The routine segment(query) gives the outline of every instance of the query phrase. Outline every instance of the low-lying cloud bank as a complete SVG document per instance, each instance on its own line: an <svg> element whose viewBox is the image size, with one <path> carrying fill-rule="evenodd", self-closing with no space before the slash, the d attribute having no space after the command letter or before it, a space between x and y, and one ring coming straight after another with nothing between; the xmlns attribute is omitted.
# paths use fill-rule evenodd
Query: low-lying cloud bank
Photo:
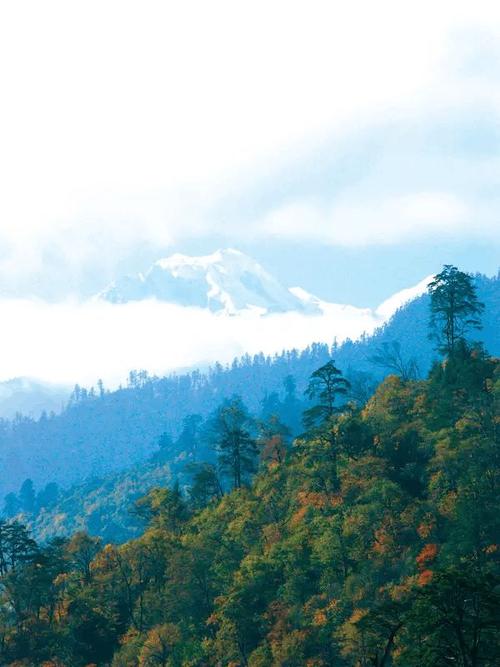
<svg viewBox="0 0 500 667"><path fill-rule="evenodd" d="M144 369L157 374L193 366L200 366L217 361L227 362L244 353L253 354L262 351L268 355L289 347L303 348L313 341L333 342L358 337L364 332L371 332L384 321L387 313L325 303L323 314L314 316L289 313L262 316L251 310L234 316L214 314L202 309L181 307L152 300L116 305L97 300L82 302L71 301L55 304L32 300L4 300L0 305L2 324L0 331L0 348L3 352L0 368L0 380L21 376L28 376L50 382L66 384L94 384L100 377L110 388L124 381L131 369Z"/></svg>

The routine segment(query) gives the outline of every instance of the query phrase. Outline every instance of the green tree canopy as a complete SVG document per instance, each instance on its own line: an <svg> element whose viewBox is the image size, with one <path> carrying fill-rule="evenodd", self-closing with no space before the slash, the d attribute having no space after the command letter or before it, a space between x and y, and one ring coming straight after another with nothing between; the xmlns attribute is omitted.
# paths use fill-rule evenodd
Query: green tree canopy
<svg viewBox="0 0 500 667"><path fill-rule="evenodd" d="M437 341L437 349L445 355L452 356L466 340L467 334L472 330L481 328L480 316L485 306L478 300L472 276L451 265L445 265L440 273L429 283L428 288L431 299L430 337Z"/></svg>
<svg viewBox="0 0 500 667"><path fill-rule="evenodd" d="M310 399L316 401L315 405L304 412L304 424L309 428L327 421L339 410L336 403L338 397L346 394L351 384L342 376L342 372L336 367L333 361L330 361L312 373L306 394Z"/></svg>
<svg viewBox="0 0 500 667"><path fill-rule="evenodd" d="M240 397L234 395L231 399L227 400L217 409L210 422L210 436L214 447L218 455L220 469L232 479L233 488L240 488L247 477L255 471L258 448L252 432L254 426L246 408Z"/></svg>

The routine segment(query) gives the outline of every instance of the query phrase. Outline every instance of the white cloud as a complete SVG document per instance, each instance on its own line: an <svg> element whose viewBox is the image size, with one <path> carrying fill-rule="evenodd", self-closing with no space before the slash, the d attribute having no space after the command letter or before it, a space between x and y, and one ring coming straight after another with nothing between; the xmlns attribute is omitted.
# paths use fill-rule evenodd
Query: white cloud
<svg viewBox="0 0 500 667"><path fill-rule="evenodd" d="M23 300L5 300L0 303L3 324L0 330L0 348L5 351L0 372L0 380L21 376L28 376L51 382L69 384L77 382L89 385L101 377L109 387L124 381L130 369L144 369L159 374L176 369L201 365L216 361L227 362L244 353L271 353L294 347L301 349L315 341L333 342L334 336L340 341L348 337L355 338L365 331L370 332L381 321L369 310L338 306L328 306L324 315L309 316L292 313L261 317L251 312L236 316L220 316L201 309L179 307L154 301L139 302L117 305L96 301L47 304L41 301Z"/></svg>
<svg viewBox="0 0 500 667"><path fill-rule="evenodd" d="M0 9L0 292L31 293L43 282L74 288L85 271L98 271L101 288L124 257L142 247L166 249L189 238L225 234L237 246L238 240L272 236L346 246L400 242L423 237L480 235L498 241L497 201L480 198L497 192L500 170L498 159L434 160L417 155L418 147L365 168L369 174L315 196L291 191L261 204L263 190L272 191L279 166L301 162L325 139L370 137L370 127L418 125L435 112L488 105L497 124L500 107L497 68L491 66L500 36L500 10L495 3L481 2L273 2L179 2L104 0L74 3L63 0L3 3ZM64 382L120 381L131 367L159 372L215 359L228 360L242 352L271 351L319 340L356 336L376 325L371 313L329 311L323 318L280 315L259 319L219 318L208 313L152 303L121 305L70 302L48 305L41 301L0 300L2 378L27 375ZM253 190L256 214L222 216L226 200Z"/></svg>
<svg viewBox="0 0 500 667"><path fill-rule="evenodd" d="M141 242L164 247L192 236L214 233L221 226L206 213L234 185L236 173L248 175L330 133L348 133L374 122L425 108L448 86L453 99L458 85L447 74L450 38L462 26L478 25L497 35L500 13L493 5L463 2L409 3L253 2L163 2L91 1L82 4L50 0L46 2L4 3L0 11L0 83L3 101L0 111L0 244L0 277L5 285L48 268L55 254L76 270L95 261L110 266ZM356 218L356 207L349 201L344 206ZM383 236L391 234L376 217ZM236 223L235 237L245 233Z"/></svg>
<svg viewBox="0 0 500 667"><path fill-rule="evenodd" d="M96 297L85 301L70 300L50 304L38 299L5 299L0 301L3 324L0 330L0 349L5 351L0 371L0 381L16 377L28 376L47 382L69 384L77 382L89 385L101 377L108 386L115 386L125 379L131 369L144 369L157 374L189 367L199 367L216 361L229 362L237 356L262 352L269 354L292 348L302 349L314 342L332 343L335 338L340 343L347 338L356 339L364 333L368 334L388 320L401 305L425 292L429 279L393 295L375 310L321 301L298 287L291 290L306 301L310 298L318 306L320 314L310 315L297 312L263 315L254 306L235 315L191 307L182 307L153 299L121 304L113 304Z"/></svg>
<svg viewBox="0 0 500 667"><path fill-rule="evenodd" d="M467 228L470 218L467 206L452 194L431 192L422 192L403 196L389 197L384 199L376 198L362 203L342 202L329 206L324 206L308 201L293 202L271 212L257 224L257 231L263 234L275 235L280 238L315 240L336 245L351 246L367 244L388 244L401 242L435 233L457 232L463 228Z"/></svg>

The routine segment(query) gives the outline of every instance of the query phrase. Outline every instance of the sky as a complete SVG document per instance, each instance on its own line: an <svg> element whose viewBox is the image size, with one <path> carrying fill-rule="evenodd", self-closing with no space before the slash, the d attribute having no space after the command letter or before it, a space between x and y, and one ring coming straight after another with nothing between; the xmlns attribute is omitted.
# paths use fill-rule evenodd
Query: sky
<svg viewBox="0 0 500 667"><path fill-rule="evenodd" d="M175 252L210 253L219 247L234 246L255 257L287 286L299 285L327 300L373 308L396 291L415 284L447 263L492 275L499 269L500 231L500 10L496 2L251 2L60 1L26 2L0 5L0 308L19 323L10 340L17 363L3 374L31 373L21 359L34 346L36 329L47 328L47 343L63 330L66 317L86 324L71 330L72 345L79 348L99 321L89 314L85 300L118 276L147 268L152 261ZM107 323L109 339L124 334ZM64 358L55 375L63 376Z"/></svg>

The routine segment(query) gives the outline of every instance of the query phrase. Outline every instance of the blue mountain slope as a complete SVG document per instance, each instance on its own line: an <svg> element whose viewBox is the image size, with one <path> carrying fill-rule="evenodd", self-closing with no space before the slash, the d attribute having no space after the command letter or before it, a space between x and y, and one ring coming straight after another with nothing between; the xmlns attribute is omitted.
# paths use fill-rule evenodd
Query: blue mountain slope
<svg viewBox="0 0 500 667"><path fill-rule="evenodd" d="M275 392L284 397L284 379L292 375L296 385L296 398L301 400L310 374L333 355L337 364L347 375L355 378L361 374L368 388L386 374L388 370L375 366L370 360L384 343L399 341L403 358L414 357L422 374L426 372L435 356L432 344L427 338L428 297L424 295L401 308L388 323L371 337L355 342L347 342L338 348L317 344L301 352L291 351L269 358L262 355L244 357L226 368L217 365L205 374L197 372L164 378L150 378L143 374L132 374L128 388L100 395L79 392L61 414L38 419L20 418L0 421L0 497L11 491L17 491L25 478L32 478L37 489L53 481L66 488L87 479L110 475L146 461L156 450L161 433L168 432L175 438L179 433L182 420L187 414L198 413L205 417L216 408L223 399L235 393L240 394L252 413L259 414L264 398ZM477 276L479 298L486 303L483 329L477 336L492 354L500 355L500 279ZM296 428L300 428L300 419L296 414Z"/></svg>

